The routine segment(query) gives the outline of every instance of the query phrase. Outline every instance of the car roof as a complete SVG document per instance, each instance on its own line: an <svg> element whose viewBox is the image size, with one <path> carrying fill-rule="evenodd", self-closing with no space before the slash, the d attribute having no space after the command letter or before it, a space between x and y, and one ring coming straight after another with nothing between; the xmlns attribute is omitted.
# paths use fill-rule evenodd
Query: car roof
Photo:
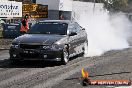
<svg viewBox="0 0 132 88"><path fill-rule="evenodd" d="M69 20L45 20L41 21L37 21L41 23L42 22L56 22L63 23L67 23L68 24L73 22Z"/></svg>

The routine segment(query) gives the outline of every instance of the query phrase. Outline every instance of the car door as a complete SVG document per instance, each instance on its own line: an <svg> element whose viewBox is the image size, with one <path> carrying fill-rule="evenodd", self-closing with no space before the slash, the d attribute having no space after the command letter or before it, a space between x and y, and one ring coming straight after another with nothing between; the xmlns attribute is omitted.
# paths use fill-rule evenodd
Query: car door
<svg viewBox="0 0 132 88"><path fill-rule="evenodd" d="M84 46L82 46L84 42L83 39L84 34L83 33L81 29L82 29L80 25L76 22L75 23L75 27L77 35L77 42L76 49L76 53L79 54L82 52L82 47Z"/></svg>
<svg viewBox="0 0 132 88"><path fill-rule="evenodd" d="M78 51L76 52L79 54L83 52L84 45L87 41L87 35L85 30L76 22L75 21L75 25L77 32L78 35L77 40L77 47L76 47Z"/></svg>
<svg viewBox="0 0 132 88"><path fill-rule="evenodd" d="M71 32L77 33L77 35L71 36L69 36L69 39L68 39L70 47L69 48L69 49L71 56L75 56L77 54L78 50L77 51L78 43L79 35L76 28L75 23L72 23L69 28L69 33L73 33Z"/></svg>

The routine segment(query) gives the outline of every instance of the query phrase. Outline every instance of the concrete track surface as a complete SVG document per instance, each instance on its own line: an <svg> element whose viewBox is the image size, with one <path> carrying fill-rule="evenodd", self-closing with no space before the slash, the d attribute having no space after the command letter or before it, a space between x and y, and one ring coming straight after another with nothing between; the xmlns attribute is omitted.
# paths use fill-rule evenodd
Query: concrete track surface
<svg viewBox="0 0 132 88"><path fill-rule="evenodd" d="M90 75L90 79L128 79L132 80L132 50L131 48L127 48L127 49L112 51L107 52L103 55L98 57L88 57L90 58L80 56L72 58L71 58L70 62L66 65L62 65L56 62L47 62L31 61L21 62L17 64L12 64L9 59L8 50L4 50L0 51L0 88L81 88L80 81L79 77L81 77L81 68L84 67L88 71ZM111 86L88 86L86 88L108 88Z"/></svg>

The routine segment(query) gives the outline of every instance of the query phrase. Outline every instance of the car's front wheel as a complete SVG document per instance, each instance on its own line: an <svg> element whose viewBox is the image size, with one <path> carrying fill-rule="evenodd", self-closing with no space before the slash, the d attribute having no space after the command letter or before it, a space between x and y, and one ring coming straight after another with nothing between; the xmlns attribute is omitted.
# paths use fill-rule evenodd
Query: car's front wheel
<svg viewBox="0 0 132 88"><path fill-rule="evenodd" d="M69 55L68 50L66 45L63 50L62 57L62 61L61 59L62 64L66 64L65 65L68 63L69 59Z"/></svg>
<svg viewBox="0 0 132 88"><path fill-rule="evenodd" d="M17 60L12 59L10 60L12 64L19 64L20 62L21 61Z"/></svg>

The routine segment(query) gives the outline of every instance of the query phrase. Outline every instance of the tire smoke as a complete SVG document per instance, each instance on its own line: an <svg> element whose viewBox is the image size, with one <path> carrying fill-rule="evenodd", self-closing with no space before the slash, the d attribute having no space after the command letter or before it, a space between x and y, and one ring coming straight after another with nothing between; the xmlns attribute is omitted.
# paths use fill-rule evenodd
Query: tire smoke
<svg viewBox="0 0 132 88"><path fill-rule="evenodd" d="M79 16L74 18L79 22L79 23L81 26L85 28L88 36L88 51L87 51L85 56L99 56L103 54L107 51L114 50L120 50L126 48L130 47L129 46L127 39L128 38L130 34L129 35L130 27L130 23L127 17L121 13L111 15L110 16L108 12L103 10L101 6L94 7L94 9L88 7L92 7L94 6L93 3L85 3L85 4L81 2L75 2L74 5L75 6L74 9L75 13L79 14L77 15ZM76 8L76 7L80 7L81 8ZM79 13L76 12L79 10Z"/></svg>

